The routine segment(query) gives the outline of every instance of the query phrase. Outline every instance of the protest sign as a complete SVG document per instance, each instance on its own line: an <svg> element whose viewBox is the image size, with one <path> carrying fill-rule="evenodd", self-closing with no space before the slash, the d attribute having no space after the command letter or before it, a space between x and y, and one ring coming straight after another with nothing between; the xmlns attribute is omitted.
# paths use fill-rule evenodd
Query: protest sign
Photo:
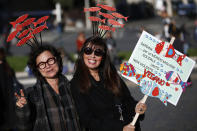
<svg viewBox="0 0 197 131"><path fill-rule="evenodd" d="M174 49L172 44L175 38L172 38L170 43L166 42L163 42L150 34L144 31L143 31L128 62L121 64L120 69L122 76L139 85L142 93L145 94L141 102L145 103L148 96L155 97L159 98L165 105L167 105L167 101L176 106L181 95L183 91L190 83L187 83L187 79L188 79L195 64L195 61L194 61L185 55ZM134 126L139 116L137 112L133 120L130 124Z"/></svg>
<svg viewBox="0 0 197 131"><path fill-rule="evenodd" d="M173 50L168 50L167 54L166 56L165 51L160 51L163 53L158 54L157 48L158 44L162 42L163 41L159 40L155 37L148 33L144 31L143 31L138 41L128 62L129 63L133 65L137 74L146 74L146 76L142 82L141 80L140 86L144 85L143 81L144 82L149 82L149 85L154 85L164 94L168 94L169 98L168 97L167 101L176 106L181 95L183 90L182 88L181 82L186 82L195 64L195 61L194 61L188 57L186 57L176 49L174 53ZM123 76L137 84L139 84L136 78L123 75ZM184 56L180 64L178 60L179 56ZM176 53L176 59L175 56L171 58L167 56L168 55L173 55L171 54ZM171 44L166 42L166 43L165 43L169 49ZM156 90L152 89L151 93ZM143 90L141 90L144 94ZM151 94L152 96L155 94Z"/></svg>

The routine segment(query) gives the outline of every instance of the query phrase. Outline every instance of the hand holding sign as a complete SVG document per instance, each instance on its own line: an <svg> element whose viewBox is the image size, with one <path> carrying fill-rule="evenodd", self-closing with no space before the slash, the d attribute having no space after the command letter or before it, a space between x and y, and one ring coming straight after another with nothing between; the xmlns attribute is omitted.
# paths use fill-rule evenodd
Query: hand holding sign
<svg viewBox="0 0 197 131"><path fill-rule="evenodd" d="M144 114L147 108L146 104L140 101L141 102L138 102L135 108L135 112L140 114L140 115Z"/></svg>
<svg viewBox="0 0 197 131"><path fill-rule="evenodd" d="M142 103L146 103L145 102L148 96L159 98L166 106L168 102L176 106L184 88L190 84L186 82L195 64L195 62L181 53L175 50L172 45L175 38L173 37L170 42L171 43L166 42L162 42L153 36L148 33L143 31L141 36L128 62L128 63L121 64L120 71L122 76L139 85L142 93L145 94L144 98L142 99ZM137 112L133 120L130 124L134 126L141 112ZM140 110L139 108L135 111Z"/></svg>
<svg viewBox="0 0 197 131"><path fill-rule="evenodd" d="M123 127L123 131L135 131L135 126L134 126L130 124L127 125Z"/></svg>

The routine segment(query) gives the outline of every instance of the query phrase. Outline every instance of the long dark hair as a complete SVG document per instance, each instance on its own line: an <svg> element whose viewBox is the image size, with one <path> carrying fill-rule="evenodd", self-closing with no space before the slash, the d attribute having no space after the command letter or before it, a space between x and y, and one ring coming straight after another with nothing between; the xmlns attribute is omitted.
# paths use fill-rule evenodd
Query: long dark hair
<svg viewBox="0 0 197 131"><path fill-rule="evenodd" d="M104 82L105 88L106 88L112 91L113 94L118 95L120 94L120 89L121 87L120 82L120 78L118 74L116 69L112 63L111 63L109 54L106 43L105 42L102 38L95 36L91 36L93 37L88 38L84 43L79 54L78 58L76 62L75 68L75 72L74 77L78 77L79 81L80 88L81 92L88 92L88 91L92 86L91 87L90 76L89 78L90 74L88 67L85 65L83 56L84 52L84 50L89 44L92 46L98 46L103 48L105 53L102 57L102 60L100 66L98 67L99 69L100 74L102 74L102 76L101 76Z"/></svg>
<svg viewBox="0 0 197 131"><path fill-rule="evenodd" d="M61 74L63 66L62 62L61 53L54 47L50 45L43 45L36 48L33 48L31 51L29 58L28 63L27 63L29 68L31 69L33 73L36 77L36 78L40 79L44 79L43 78L37 67L36 63L36 59L42 52L47 51L51 52L54 57L56 57L57 63L59 67L59 70L57 74Z"/></svg>
<svg viewBox="0 0 197 131"><path fill-rule="evenodd" d="M2 61L3 68L8 75L11 76L15 76L14 72L10 66L9 65L6 59L6 52L4 48L0 48L0 61Z"/></svg>

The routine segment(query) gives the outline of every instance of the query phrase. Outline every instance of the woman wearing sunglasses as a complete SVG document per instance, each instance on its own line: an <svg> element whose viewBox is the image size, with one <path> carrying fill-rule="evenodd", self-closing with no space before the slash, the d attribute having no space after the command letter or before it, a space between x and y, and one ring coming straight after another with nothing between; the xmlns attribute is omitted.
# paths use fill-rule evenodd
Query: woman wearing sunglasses
<svg viewBox="0 0 197 131"><path fill-rule="evenodd" d="M66 77L61 74L62 70L62 59L60 53L53 47L48 45L44 45L32 49L29 60L28 65L30 67L37 79L37 83L32 87L27 88L25 91L21 90L17 93L15 93L17 100L16 104L17 108L16 107L16 112L18 119L18 125L19 130L36 131L80 131L79 124L71 95L70 90L69 91L70 86L69 82Z"/></svg>
<svg viewBox="0 0 197 131"><path fill-rule="evenodd" d="M78 58L76 62L75 73L71 82L71 91L73 95L81 124L85 128L90 131L135 131L133 130L139 131L140 129L139 120L135 126L129 125L132 120L136 112L143 114L146 109L146 105L141 103L137 103L132 97L126 85L120 77L117 72L117 71L110 61L109 53L105 42L102 38L93 36L86 40L79 54Z"/></svg>

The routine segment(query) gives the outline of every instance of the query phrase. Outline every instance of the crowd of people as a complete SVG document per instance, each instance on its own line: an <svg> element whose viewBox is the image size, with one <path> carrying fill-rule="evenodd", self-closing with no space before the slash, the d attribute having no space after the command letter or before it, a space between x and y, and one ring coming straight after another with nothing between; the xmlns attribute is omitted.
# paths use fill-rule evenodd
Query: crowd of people
<svg viewBox="0 0 197 131"><path fill-rule="evenodd" d="M196 42L197 34L196 32L197 28L197 19L194 23L195 28L194 28L193 32L191 29L190 32L187 28L187 23L183 23L178 26L175 19L169 17L165 11L162 16L163 18L163 28L160 39L166 41L170 42L171 39L174 35L175 39L175 40L173 44L174 48L180 52L185 54L188 55L188 49L191 47L192 43L192 42Z"/></svg>

